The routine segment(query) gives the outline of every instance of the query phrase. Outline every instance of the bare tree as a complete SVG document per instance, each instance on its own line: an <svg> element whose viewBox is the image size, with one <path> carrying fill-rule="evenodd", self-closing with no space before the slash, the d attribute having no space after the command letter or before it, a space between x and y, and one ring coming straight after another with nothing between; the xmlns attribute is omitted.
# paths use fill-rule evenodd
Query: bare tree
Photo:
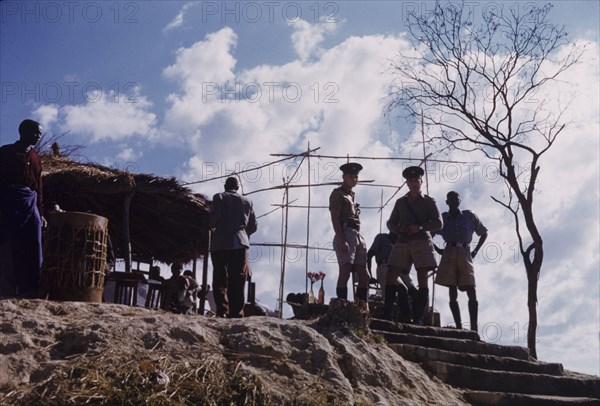
<svg viewBox="0 0 600 406"><path fill-rule="evenodd" d="M507 190L501 198L492 196L493 200L507 209L514 217L516 233L528 280L528 308L529 318L527 343L531 356L537 358L536 343L537 315L537 286L544 255L543 240L535 220L533 209L534 191L540 172L540 159L552 146L565 127L563 115L570 101L548 100L543 91L582 58L585 46L569 45L564 28L550 23L547 17L552 5L538 7L530 4L523 10L504 9L501 14L488 13L476 18L475 11L466 4L436 3L434 10L426 14L410 13L406 20L414 49L410 54L404 54L391 64L394 79L387 111L400 110L428 128L425 141L439 152L450 153L454 150L482 153L485 158L496 163ZM554 102L556 109L548 108L548 102Z"/></svg>

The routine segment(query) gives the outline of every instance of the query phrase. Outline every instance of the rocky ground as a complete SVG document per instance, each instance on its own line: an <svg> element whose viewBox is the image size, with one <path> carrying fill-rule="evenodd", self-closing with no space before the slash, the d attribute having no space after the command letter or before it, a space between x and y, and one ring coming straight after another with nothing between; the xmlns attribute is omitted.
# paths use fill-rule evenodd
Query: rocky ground
<svg viewBox="0 0 600 406"><path fill-rule="evenodd" d="M5 299L0 302L0 404L64 405L69 404L192 404L353 405L465 405L461 392L426 374L417 364L407 361L390 349L381 337L369 332L363 313L353 305L330 306L330 313L318 320L306 321L259 317L230 320L173 314L149 309L110 304Z"/></svg>

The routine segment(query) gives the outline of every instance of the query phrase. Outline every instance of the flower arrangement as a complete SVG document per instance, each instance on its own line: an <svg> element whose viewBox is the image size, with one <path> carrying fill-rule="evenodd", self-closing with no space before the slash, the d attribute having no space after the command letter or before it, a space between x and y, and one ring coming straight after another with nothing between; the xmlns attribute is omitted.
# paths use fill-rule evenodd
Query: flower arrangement
<svg viewBox="0 0 600 406"><path fill-rule="evenodd" d="M322 280L325 278L326 274L323 272L309 272L308 271L307 276L311 282L311 285L320 280Z"/></svg>
<svg viewBox="0 0 600 406"><path fill-rule="evenodd" d="M308 303L315 303L315 299L313 289L313 284L320 280L321 282L321 286L319 292L319 297L317 302L323 305L324 299L323 281L326 275L324 272L308 272L307 275L311 283L309 294Z"/></svg>

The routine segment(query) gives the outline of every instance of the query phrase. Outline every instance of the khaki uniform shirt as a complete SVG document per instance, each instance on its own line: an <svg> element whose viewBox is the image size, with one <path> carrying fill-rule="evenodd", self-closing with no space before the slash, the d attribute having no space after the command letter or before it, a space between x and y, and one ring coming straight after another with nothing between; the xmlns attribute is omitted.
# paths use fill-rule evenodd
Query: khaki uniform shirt
<svg viewBox="0 0 600 406"><path fill-rule="evenodd" d="M442 217L433 198L422 194L415 198L410 198L409 194L406 195L397 200L394 207L387 224L388 229L392 232L398 233L398 238L397 242L404 242L418 240L431 240L431 233L440 230L443 225ZM408 235L400 232L400 227L414 225L420 225L423 229L415 234Z"/></svg>
<svg viewBox="0 0 600 406"><path fill-rule="evenodd" d="M354 202L355 193L352 191L348 192L341 186L332 191L329 200L329 209L334 209L340 211L340 220L342 224L351 223L356 225L360 225L359 212L357 206Z"/></svg>

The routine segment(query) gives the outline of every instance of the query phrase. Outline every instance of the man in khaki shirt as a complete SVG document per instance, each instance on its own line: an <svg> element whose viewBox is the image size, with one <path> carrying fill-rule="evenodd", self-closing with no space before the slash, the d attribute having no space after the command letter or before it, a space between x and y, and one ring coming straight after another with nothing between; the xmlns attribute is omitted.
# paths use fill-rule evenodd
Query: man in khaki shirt
<svg viewBox="0 0 600 406"><path fill-rule="evenodd" d="M346 163L340 167L343 181L342 185L332 191L329 200L329 207L331 219L335 234L333 244L339 267L339 273L336 290L336 294L339 299L347 300L348 290L347 285L350 275L355 271L358 275L358 287L356 293L356 299L367 302L369 277L367 269L367 254L366 244L360 233L360 224L358 204L354 202L355 194L352 189L358 184L358 173L362 170L362 165L355 163Z"/></svg>
<svg viewBox="0 0 600 406"><path fill-rule="evenodd" d="M413 322L417 324L423 324L423 316L427 306L429 294L428 283L428 273L437 267L431 233L440 230L443 225L443 221L434 199L421 193L423 169L416 166L406 167L402 174L410 191L406 195L398 199L387 223L387 227L391 232L398 233L398 237L388 259L388 272L386 278L386 283L392 286L400 274L408 274L412 266L416 267L418 282L418 293L413 304ZM406 309L406 293L399 291L399 310ZM393 304L387 296L384 306L387 314ZM406 314L401 314L401 321L406 322L410 321Z"/></svg>

